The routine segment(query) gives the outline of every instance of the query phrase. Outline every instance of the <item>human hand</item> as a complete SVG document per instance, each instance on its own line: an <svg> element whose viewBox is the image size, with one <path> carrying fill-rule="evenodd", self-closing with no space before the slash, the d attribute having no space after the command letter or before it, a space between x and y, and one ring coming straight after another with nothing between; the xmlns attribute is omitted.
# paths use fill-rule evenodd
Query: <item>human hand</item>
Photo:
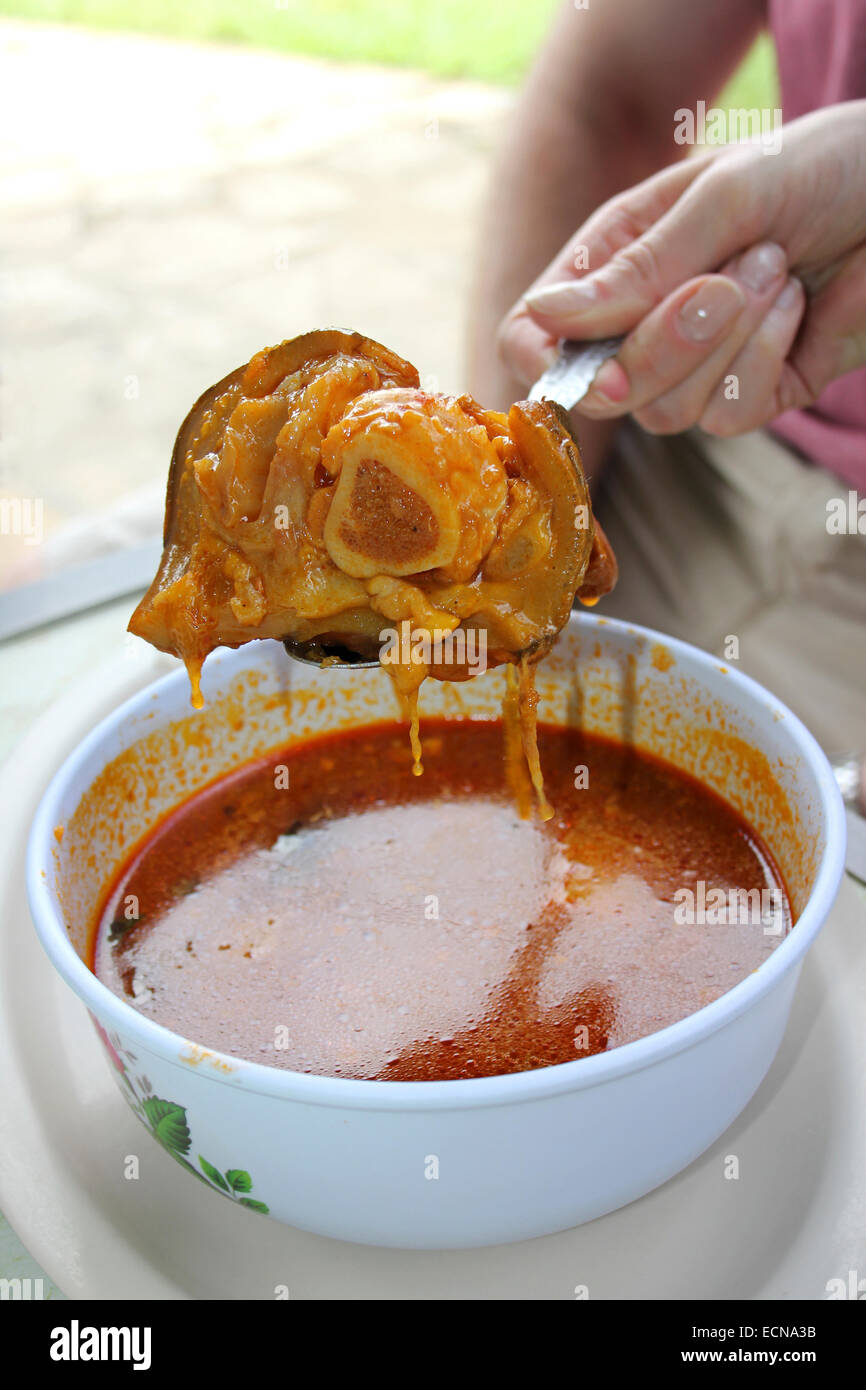
<svg viewBox="0 0 866 1390"><path fill-rule="evenodd" d="M784 411L812 403L830 380L866 363L866 102L851 102L818 112L786 126L779 155L767 155L755 146L740 146L677 164L605 204L582 227L505 320L500 331L500 347L511 368L528 382L540 375L560 337L589 338L626 333L618 355L603 366L577 411L593 419L608 419L630 413L651 433L674 433L697 423L712 434L731 435L758 427Z"/></svg>

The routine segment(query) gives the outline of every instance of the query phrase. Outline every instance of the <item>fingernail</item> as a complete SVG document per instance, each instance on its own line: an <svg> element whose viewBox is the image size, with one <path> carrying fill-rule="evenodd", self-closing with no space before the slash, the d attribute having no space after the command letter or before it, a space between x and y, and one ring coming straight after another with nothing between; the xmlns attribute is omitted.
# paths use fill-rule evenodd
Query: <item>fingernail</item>
<svg viewBox="0 0 866 1390"><path fill-rule="evenodd" d="M579 312L596 301L596 288L591 281L573 281L545 286L535 290L527 292L524 298L529 307L537 312L552 315Z"/></svg>
<svg viewBox="0 0 866 1390"><path fill-rule="evenodd" d="M736 279L756 293L764 293L787 272L787 258L781 247L774 243L764 243L751 248L738 261L733 270Z"/></svg>
<svg viewBox="0 0 866 1390"><path fill-rule="evenodd" d="M801 285L798 279L790 277L774 302L774 308L786 311L793 308L799 302L801 295Z"/></svg>
<svg viewBox="0 0 866 1390"><path fill-rule="evenodd" d="M715 337L734 321L744 307L745 301L742 291L732 280L718 277L707 281L681 305L678 315L679 325L684 337L695 342L705 342Z"/></svg>

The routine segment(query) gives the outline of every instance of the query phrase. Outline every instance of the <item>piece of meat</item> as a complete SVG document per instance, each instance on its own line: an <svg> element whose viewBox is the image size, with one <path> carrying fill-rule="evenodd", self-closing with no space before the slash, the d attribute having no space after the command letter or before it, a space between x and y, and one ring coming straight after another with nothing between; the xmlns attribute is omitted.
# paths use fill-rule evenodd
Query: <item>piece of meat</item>
<svg viewBox="0 0 866 1390"><path fill-rule="evenodd" d="M305 335L263 352L205 393L192 408L177 436L169 475L163 557L153 584L133 615L129 630L185 660L195 685L209 651L263 637L341 644L366 656L380 652L386 631L407 623L430 634L484 634L487 666L543 653L566 621L575 595L592 602L615 583L616 567L608 543L594 522L578 450L565 413L551 402L517 403L507 415L486 411L469 397L421 391L415 367L361 334L332 330ZM471 673L452 650L424 661L424 674L459 679Z"/></svg>

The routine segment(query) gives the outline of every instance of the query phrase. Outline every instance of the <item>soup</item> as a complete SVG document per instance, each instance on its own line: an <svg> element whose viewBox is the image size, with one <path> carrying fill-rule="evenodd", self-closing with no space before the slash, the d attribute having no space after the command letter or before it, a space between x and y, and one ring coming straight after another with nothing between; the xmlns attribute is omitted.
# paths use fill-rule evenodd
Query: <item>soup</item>
<svg viewBox="0 0 866 1390"><path fill-rule="evenodd" d="M520 817L506 774L500 721L430 720L425 741L425 777L413 779L404 725L390 722L320 737L249 764L200 791L163 820L137 849L106 894L95 933L93 968L102 982L149 1017L201 1045L261 1063L319 1075L390 1080L470 1079L552 1065L610 1049L663 1028L714 1000L758 967L790 927L791 911L781 875L764 843L733 809L697 781L651 756L576 729L539 725L539 744L554 814L548 821Z"/></svg>

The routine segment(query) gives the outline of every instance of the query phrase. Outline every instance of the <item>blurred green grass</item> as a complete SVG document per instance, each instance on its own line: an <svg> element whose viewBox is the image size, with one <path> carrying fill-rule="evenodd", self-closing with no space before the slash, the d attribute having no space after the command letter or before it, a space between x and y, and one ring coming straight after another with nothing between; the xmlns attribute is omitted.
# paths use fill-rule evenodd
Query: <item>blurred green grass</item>
<svg viewBox="0 0 866 1390"><path fill-rule="evenodd" d="M775 48L769 34L762 34L754 44L737 71L733 75L717 101L720 106L740 108L781 107Z"/></svg>
<svg viewBox="0 0 866 1390"><path fill-rule="evenodd" d="M227 41L340 60L367 61L419 68L440 76L476 78L507 83L518 81L543 34L558 0L0 0L0 13L35 19L72 22L98 27L195 39Z"/></svg>
<svg viewBox="0 0 866 1390"><path fill-rule="evenodd" d="M513 85L521 79L559 0L0 0L0 15L183 38L238 43L345 61L366 61L417 68L441 77L463 77ZM769 37L758 41L720 99L721 105L744 106L775 105L775 59Z"/></svg>

